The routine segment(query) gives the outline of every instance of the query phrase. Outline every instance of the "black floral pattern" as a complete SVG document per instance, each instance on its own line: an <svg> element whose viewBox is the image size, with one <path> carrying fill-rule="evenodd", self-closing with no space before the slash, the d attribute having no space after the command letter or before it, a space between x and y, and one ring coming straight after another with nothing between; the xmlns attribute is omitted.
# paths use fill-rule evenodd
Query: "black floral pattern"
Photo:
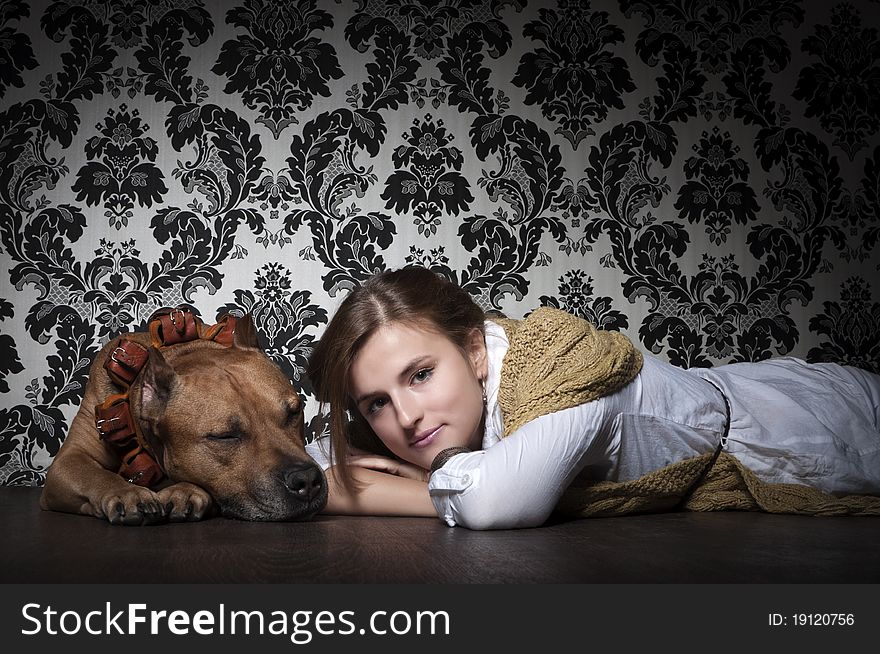
<svg viewBox="0 0 880 654"><path fill-rule="evenodd" d="M184 304L209 321L226 312L253 315L266 351L307 398L307 427L317 435L325 426L304 371L307 358L341 296L380 269L402 265L426 265L464 286L483 307L519 317L542 305L559 307L632 337L641 348L687 368L789 355L880 370L880 92L880 14L875 1L721 0L705 3L668 0L365 0L336 2L261 0L110 0L106 2L2 0L0 9L0 241L3 280L0 308L0 484L40 485L82 396L90 363L104 342L123 331L142 329L155 307Z"/></svg>
<svg viewBox="0 0 880 654"><path fill-rule="evenodd" d="M832 10L831 25L816 25L814 35L803 39L802 50L820 60L800 70L793 98L806 101L805 117L818 116L823 129L834 136L834 145L841 148L851 161L859 149L866 146L871 135L876 135L880 122L880 37L876 28L862 27L862 18L852 5L842 4Z"/></svg>
<svg viewBox="0 0 880 654"><path fill-rule="evenodd" d="M593 279L580 269L566 272L559 280L558 296L540 296L541 306L550 306L570 313L586 319L600 329L619 331L628 327L628 320L625 314L613 308L613 300L609 297L594 297Z"/></svg>
<svg viewBox="0 0 880 654"><path fill-rule="evenodd" d="M840 363L876 371L880 365L880 332L877 327L880 316L880 303L871 301L870 287L866 281L858 277L847 279L840 288L840 301L827 301L823 303L824 312L811 319L810 329L826 338L817 347L810 349L809 356L813 360Z"/></svg>
<svg viewBox="0 0 880 654"><path fill-rule="evenodd" d="M224 89L225 93L241 93L243 102L249 109L260 108L260 116L255 122L266 124L276 139L287 126L297 122L296 114L310 107L315 95L330 96L328 82L342 76L334 48L314 33L334 27L331 15L317 7L317 1L281 2L274 0L245 0L240 7L229 10L226 22L248 31L225 43L212 71L230 78Z"/></svg>
<svg viewBox="0 0 880 654"><path fill-rule="evenodd" d="M85 147L86 156L93 160L80 169L72 189L77 193L76 200L84 202L86 206L103 204L110 226L118 229L128 226L136 202L142 207L150 207L161 199L168 190L164 183L163 173L155 164L158 150L156 141L144 135L149 127L143 124L136 109L130 113L124 103L118 111L110 110L104 122L96 126L101 136L95 136L88 140Z"/></svg>
<svg viewBox="0 0 880 654"><path fill-rule="evenodd" d="M689 158L685 164L685 175L688 180L681 188L675 206L681 218L686 219L691 223L704 222L710 242L718 246L726 241L731 232L731 224L736 223L746 224L756 218L758 206L754 190L748 185L749 166L745 160L737 156L740 150L739 146L735 145L729 133L720 134L716 126L710 134L704 133L699 142L692 147L696 155Z"/></svg>
<svg viewBox="0 0 880 654"><path fill-rule="evenodd" d="M253 291L238 289L233 293L237 302L224 306L218 313L217 320L222 315L228 313L239 316L249 313L261 328L260 338L264 350L296 384L297 388L307 393L311 392L311 385L304 373L309 355L316 340L314 336L302 333L308 327L316 327L327 322L328 314L324 308L310 303L311 292L293 289L291 272L279 263L267 263L257 274Z"/></svg>
<svg viewBox="0 0 880 654"><path fill-rule="evenodd" d="M36 68L37 64L34 54L32 44L28 35L16 31L16 23L30 15L28 4L25 0L7 0L0 5L0 52L0 97L11 86L20 87L24 85L22 74L25 70Z"/></svg>
<svg viewBox="0 0 880 654"><path fill-rule="evenodd" d="M544 44L540 49L523 55L512 83L529 89L525 99L526 104L540 103L545 117L562 122L555 132L563 135L576 150L583 139L596 133L590 124L606 119L610 108L620 109L624 107L623 95L635 89L626 61L610 52L610 47L623 42L623 30L609 22L608 12L592 11L588 0L562 0L557 11L542 8L538 10L540 18L525 25L524 35Z"/></svg>
<svg viewBox="0 0 880 654"><path fill-rule="evenodd" d="M407 145L400 145L392 155L392 161L397 170L388 177L381 197L387 200L385 207L403 215L412 212L420 234L432 235L436 233L442 214L457 216L466 210L474 199L470 192L467 181L460 173L463 163L462 152L451 144L452 138L443 125L442 119L435 122L428 113L424 120L414 119L413 127L403 135Z"/></svg>

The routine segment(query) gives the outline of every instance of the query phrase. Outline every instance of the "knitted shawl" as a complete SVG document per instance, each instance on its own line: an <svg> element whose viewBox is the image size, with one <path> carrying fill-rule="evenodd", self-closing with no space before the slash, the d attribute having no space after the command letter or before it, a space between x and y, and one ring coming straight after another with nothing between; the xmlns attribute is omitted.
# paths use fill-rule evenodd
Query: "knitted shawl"
<svg viewBox="0 0 880 654"><path fill-rule="evenodd" d="M627 337L617 332L599 330L583 319L550 307L541 307L522 321L491 318L504 329L510 344L502 364L498 402L503 413L504 437L538 416L573 407L612 393L629 383L641 370L642 356ZM598 481L579 477L566 491L557 506L557 511L577 517L614 516L681 509L694 511L741 510L814 515L880 515L880 497L859 495L833 496L804 485L767 483L761 480L735 457L723 451L698 456L668 465L634 480L622 482Z"/></svg>

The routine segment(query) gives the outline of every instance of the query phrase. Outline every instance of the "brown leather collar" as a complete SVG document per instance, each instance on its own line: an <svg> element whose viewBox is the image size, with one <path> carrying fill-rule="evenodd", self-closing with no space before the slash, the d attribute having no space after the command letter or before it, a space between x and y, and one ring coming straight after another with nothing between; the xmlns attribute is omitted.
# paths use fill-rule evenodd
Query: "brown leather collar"
<svg viewBox="0 0 880 654"><path fill-rule="evenodd" d="M118 473L131 483L150 488L159 484L166 477L156 454L141 434L130 411L129 400L129 388L148 360L148 349L137 342L122 338L105 361L104 367L113 382L123 390L119 393L111 395L102 403L95 407L95 422L99 437L109 449L120 457L121 463ZM199 339L210 340L227 346L232 345L237 318L229 314L223 315L215 325L207 326L194 314L183 308L162 308L153 313L149 321L149 329L152 347L161 348Z"/></svg>

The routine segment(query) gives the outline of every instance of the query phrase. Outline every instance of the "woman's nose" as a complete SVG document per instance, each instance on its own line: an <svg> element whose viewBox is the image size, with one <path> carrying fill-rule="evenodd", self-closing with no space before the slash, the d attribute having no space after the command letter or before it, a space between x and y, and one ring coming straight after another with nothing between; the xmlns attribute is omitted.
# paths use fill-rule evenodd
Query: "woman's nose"
<svg viewBox="0 0 880 654"><path fill-rule="evenodd" d="M414 427L422 417L422 413L420 403L414 398L404 396L397 399L397 414L400 425L405 429L410 429Z"/></svg>

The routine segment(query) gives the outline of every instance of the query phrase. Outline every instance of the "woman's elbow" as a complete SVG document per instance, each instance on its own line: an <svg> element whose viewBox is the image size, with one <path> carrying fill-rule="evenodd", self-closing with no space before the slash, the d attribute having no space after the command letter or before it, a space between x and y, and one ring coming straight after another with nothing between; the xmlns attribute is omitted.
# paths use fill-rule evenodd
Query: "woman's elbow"
<svg viewBox="0 0 880 654"><path fill-rule="evenodd" d="M472 530L495 530L537 527L545 523L552 511L552 506L549 511L539 507L517 506L502 498L484 498L472 497L461 503L456 514L456 524Z"/></svg>

